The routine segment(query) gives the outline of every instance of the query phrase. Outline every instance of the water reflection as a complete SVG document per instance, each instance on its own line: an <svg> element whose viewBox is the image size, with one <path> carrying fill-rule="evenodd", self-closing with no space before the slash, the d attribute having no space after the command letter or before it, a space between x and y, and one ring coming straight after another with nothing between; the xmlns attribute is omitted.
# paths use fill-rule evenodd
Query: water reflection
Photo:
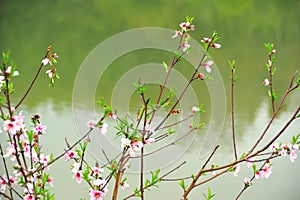
<svg viewBox="0 0 300 200"><path fill-rule="evenodd" d="M242 199L280 199L284 197L288 199L299 199L295 191L300 183L296 175L300 166L297 158L295 163L290 163L289 158L283 158L278 160L273 160L273 173L268 180L255 180L255 184L246 192ZM65 147L64 138L66 137L70 143L74 142L79 137L75 126L70 108L66 107L57 112L53 112L55 106L52 101L46 104L42 104L35 108L35 112L42 113L47 113L42 116L43 123L48 124L48 132L42 139L44 151L51 151L55 155L60 154ZM83 185L78 186L75 180L71 180L72 174L70 170L70 164L62 160L52 167L52 172L55 182L55 189L56 199L63 199L67 198L78 199L81 197L89 198ZM217 194L216 199L233 199L242 187L242 181L245 176L251 176L251 171L244 166L238 178L234 177L232 173L225 175L221 178L207 184L192 193L191 199L197 199L206 191L207 187L212 188L213 192ZM162 169L162 174L175 167L184 161L188 163L167 178L176 178L189 175L196 172L206 159L199 156L199 145L204 141L201 132L193 140L193 145L181 156L166 167ZM246 127L241 127L237 126L238 139L238 150L239 154L247 150L253 143L254 139L256 139L269 119L269 105L267 101L260 105L259 112L255 114L255 121L252 123L248 123ZM231 140L229 120L218 142L221 146L213 160L214 163L219 164L225 163L233 159ZM161 184L159 189L154 188L152 194L146 199L161 199L159 198L177 199L181 192L177 183L170 183L166 182ZM282 127L282 122L287 121L293 111L293 107L289 107L283 112L266 137L264 141L268 141L271 136L278 132ZM287 134L280 138L280 141L286 142L290 141L290 137L300 129L300 124L296 122L288 129ZM88 155L87 160L93 162L94 157L99 158L102 147L98 147L98 156L96 151L92 150L93 154ZM129 184L133 187L138 179L136 174L129 173ZM104 139L102 135L95 130L92 134L92 141L98 141ZM179 156L174 154L175 150L180 150L180 144L173 148L169 154L172 157ZM23 114L32 113L32 109L25 109ZM121 194L125 196L133 191L129 190ZM108 155L113 156L112 152L108 151ZM288 187L281 185L288 182ZM115 136L107 136L112 139ZM119 146L118 142L114 143ZM156 164L159 164L155 159ZM172 190L172 193L167 192Z"/></svg>
<svg viewBox="0 0 300 200"><path fill-rule="evenodd" d="M238 78L236 92L237 96L236 103L238 129L239 151L245 150L252 144L253 140L261 131L270 116L266 89L260 84L267 75L263 70L266 57L263 43L267 41L274 43L278 51L277 59L278 73L275 78L275 88L279 95L286 89L289 78L299 67L300 59L298 55L300 41L299 35L300 2L295 0L285 1L262 1L258 0L225 2L221 0L205 1L182 1L178 0L168 1L137 1L131 0L123 3L103 0L75 1L45 1L41 2L33 1L0 1L0 26L1 50L11 49L12 58L17 65L22 76L17 78L15 86L18 92L13 96L16 102L20 97L32 78L48 45L52 45L54 50L60 55L58 69L61 74L62 79L58 81L55 88L49 89L47 85L48 79L46 75L41 77L22 108L29 117L33 113L41 113L48 127L48 133L44 139L44 148L57 155L65 148L64 137L68 138L70 142L74 141L79 137L74 125L71 107L73 84L77 71L81 63L91 50L103 40L122 31L135 27L154 26L174 29L187 13L196 17L195 22L197 30L194 34L195 39L199 40L203 35L210 35L214 29L220 34L223 47L220 51L213 53L213 57L223 77L227 90L229 90L229 81L227 60L235 58L238 69ZM300 181L295 175L299 167L299 161L291 165L288 160L275 161L274 172L269 181L258 181L245 195L243 199L287 199L299 199L296 193ZM114 85L122 75L134 66L146 63L160 63L169 58L170 54L148 50L142 52L133 52L117 59L110 66L105 80L100 81L97 96L110 96ZM58 165L54 166L56 199L78 199L79 196L88 198L83 187L69 180L72 174L66 172L70 165L60 160ZM242 178L235 179L231 174L222 179L213 182L209 185L217 195L215 199L232 199L241 187ZM221 162L233 159L229 155L232 149L229 122L227 122L219 142L223 146L216 158ZM194 157L198 154L198 143L203 139L200 134L193 147L187 151L182 160L188 160L189 165L173 177L180 177L181 172L196 171L202 162ZM176 199L180 193L179 187L175 183L173 188L166 184L162 184L159 192L152 192L150 199L159 199L163 198ZM275 133L287 119L294 106L299 104L297 95L294 101L288 101L285 111L272 129ZM289 134L297 134L299 130L299 123L288 129ZM209 105L209 97L197 94L199 101ZM193 199L199 199L206 190L205 186L204 189L193 193ZM186 74L188 70L185 63L176 67L182 74ZM289 141L290 137L285 137L283 141ZM205 92L205 87L200 89Z"/></svg>

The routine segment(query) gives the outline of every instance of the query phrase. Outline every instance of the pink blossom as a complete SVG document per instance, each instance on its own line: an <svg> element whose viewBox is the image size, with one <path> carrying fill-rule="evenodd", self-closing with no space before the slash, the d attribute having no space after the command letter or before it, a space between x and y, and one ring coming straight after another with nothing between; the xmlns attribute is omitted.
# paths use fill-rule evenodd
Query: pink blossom
<svg viewBox="0 0 300 200"><path fill-rule="evenodd" d="M133 141L131 145L130 153L134 155L136 152L140 151L143 146L143 143L140 141Z"/></svg>
<svg viewBox="0 0 300 200"><path fill-rule="evenodd" d="M3 123L4 128L3 126L3 128L4 130L9 132L9 133L14 135L19 129L19 128L14 121L9 120L5 120Z"/></svg>
<svg viewBox="0 0 300 200"><path fill-rule="evenodd" d="M92 176L95 176L100 174L100 176L103 171L104 173L104 169L103 168L95 167L93 168L92 169Z"/></svg>
<svg viewBox="0 0 300 200"><path fill-rule="evenodd" d="M195 113L200 111L199 107L193 106L192 109L192 113Z"/></svg>
<svg viewBox="0 0 300 200"><path fill-rule="evenodd" d="M35 200L34 195L30 194L26 194L28 195L24 196L23 200Z"/></svg>
<svg viewBox="0 0 300 200"><path fill-rule="evenodd" d="M6 70L5 69L5 74L8 75L10 75L12 70L12 66L8 66ZM14 71L13 75L11 76L18 76L19 74L19 72L18 71Z"/></svg>
<svg viewBox="0 0 300 200"><path fill-rule="evenodd" d="M52 188L53 186L54 179L50 177L47 179L47 182Z"/></svg>
<svg viewBox="0 0 300 200"><path fill-rule="evenodd" d="M199 73L197 77L199 78L197 79L204 80L204 74L203 73Z"/></svg>
<svg viewBox="0 0 300 200"><path fill-rule="evenodd" d="M79 185L80 184L82 180L82 171L80 170L76 171L74 171L73 179L74 177Z"/></svg>
<svg viewBox="0 0 300 200"><path fill-rule="evenodd" d="M59 56L58 57L57 53L54 53L50 55L54 58L58 58Z"/></svg>
<svg viewBox="0 0 300 200"><path fill-rule="evenodd" d="M44 65L47 65L49 63L51 66L52 64L52 63L49 58L44 58L42 61L43 66Z"/></svg>
<svg viewBox="0 0 300 200"><path fill-rule="evenodd" d="M93 184L96 186L100 186L105 184L106 182L106 180L104 179L97 179L93 181Z"/></svg>
<svg viewBox="0 0 300 200"><path fill-rule="evenodd" d="M221 48L221 44L215 43L214 43L210 45L214 48L218 48L216 49Z"/></svg>
<svg viewBox="0 0 300 200"><path fill-rule="evenodd" d="M155 143L156 139L155 141L155 138L150 138L146 140L145 139L145 144L150 144Z"/></svg>
<svg viewBox="0 0 300 200"><path fill-rule="evenodd" d="M45 133L45 131L47 128L48 127L40 124L39 124L32 129L34 129L34 133L38 133L36 134L41 133L39 134L44 133Z"/></svg>
<svg viewBox="0 0 300 200"><path fill-rule="evenodd" d="M129 184L125 181L120 183L122 189L124 190L129 187Z"/></svg>
<svg viewBox="0 0 300 200"><path fill-rule="evenodd" d="M265 178L265 179L269 178L272 173L272 168L270 164L271 163L266 163L262 168L260 171L256 171L255 173L255 177L256 179L261 178Z"/></svg>
<svg viewBox="0 0 300 200"><path fill-rule="evenodd" d="M91 121L88 121L88 127L91 128L95 128L97 125L98 124L97 121L93 120L89 120Z"/></svg>
<svg viewBox="0 0 300 200"><path fill-rule="evenodd" d="M282 144L279 149L281 149L279 152L280 155L282 156L286 156L287 154L287 145L286 144Z"/></svg>
<svg viewBox="0 0 300 200"><path fill-rule="evenodd" d="M49 79L50 78L54 78L55 75L52 69L47 70L45 73L48 74Z"/></svg>
<svg viewBox="0 0 300 200"><path fill-rule="evenodd" d="M192 23L189 27L190 30L193 31L195 30L195 27Z"/></svg>
<svg viewBox="0 0 300 200"><path fill-rule="evenodd" d="M109 117L115 120L117 119L117 115L112 112L111 111L108 115Z"/></svg>
<svg viewBox="0 0 300 200"><path fill-rule="evenodd" d="M272 64L272 61L270 60L268 60L268 64L271 68Z"/></svg>
<svg viewBox="0 0 300 200"><path fill-rule="evenodd" d="M268 86L270 83L268 79L265 79L263 82L264 87L265 86Z"/></svg>
<svg viewBox="0 0 300 200"><path fill-rule="evenodd" d="M277 152L278 148L279 150L279 145L280 144L277 143L273 144L270 146L270 150L274 152Z"/></svg>
<svg viewBox="0 0 300 200"><path fill-rule="evenodd" d="M236 176L237 177L240 171L240 167L238 163L237 165L234 166L234 176Z"/></svg>
<svg viewBox="0 0 300 200"><path fill-rule="evenodd" d="M75 151L71 150L69 152L68 150L65 154L65 159L64 157L65 161L67 161L76 157L77 157L77 153Z"/></svg>
<svg viewBox="0 0 300 200"><path fill-rule="evenodd" d="M71 166L72 170L73 174L74 173L78 171L80 167L80 163L76 162Z"/></svg>
<svg viewBox="0 0 300 200"><path fill-rule="evenodd" d="M102 135L105 135L107 133L108 129L108 124L107 123L103 123L99 128L100 128L100 131Z"/></svg>
<svg viewBox="0 0 300 200"><path fill-rule="evenodd" d="M183 52L185 52L189 50L191 46L189 46L191 45L186 42L185 42L181 44L181 47L183 47Z"/></svg>
<svg viewBox="0 0 300 200"><path fill-rule="evenodd" d="M203 43L207 43L211 42L211 39L206 37L205 37L200 41Z"/></svg>
<svg viewBox="0 0 300 200"><path fill-rule="evenodd" d="M0 179L0 183L1 187L0 186L0 191L5 191L7 183L6 175L1 176L4 178L2 179Z"/></svg>
<svg viewBox="0 0 300 200"><path fill-rule="evenodd" d="M129 147L131 143L131 141L127 138L121 138L121 146L124 150L125 147Z"/></svg>
<svg viewBox="0 0 300 200"><path fill-rule="evenodd" d="M176 30L175 29L175 34L171 37L174 38L175 38L184 34L180 31Z"/></svg>
<svg viewBox="0 0 300 200"><path fill-rule="evenodd" d="M8 157L12 155L15 155L15 150L14 143L10 142L8 148L7 146L6 153L2 156L4 157Z"/></svg>
<svg viewBox="0 0 300 200"><path fill-rule="evenodd" d="M276 53L276 49L273 49L271 52L271 54L275 54Z"/></svg>
<svg viewBox="0 0 300 200"><path fill-rule="evenodd" d="M297 157L296 151L295 150L291 150L289 156L290 161L293 162L294 162Z"/></svg>
<svg viewBox="0 0 300 200"><path fill-rule="evenodd" d="M205 63L203 65L208 73L212 72L211 71L210 65L211 67L213 65L213 61L209 60L211 61L208 61Z"/></svg>
<svg viewBox="0 0 300 200"><path fill-rule="evenodd" d="M50 160L50 155L44 156L46 155L42 154L40 156L40 163L46 165L47 165Z"/></svg>
<svg viewBox="0 0 300 200"><path fill-rule="evenodd" d="M189 29L190 23L191 22L184 22L179 25L184 31L187 31L188 27Z"/></svg>
<svg viewBox="0 0 300 200"><path fill-rule="evenodd" d="M90 200L102 200L102 197L106 196L105 195L105 193L101 191L90 189L89 193L90 197Z"/></svg>
<svg viewBox="0 0 300 200"><path fill-rule="evenodd" d="M268 163L266 163L262 168L262 169L264 173L264 178L268 179L267 178L272 174L272 168L270 164Z"/></svg>
<svg viewBox="0 0 300 200"><path fill-rule="evenodd" d="M262 171L256 171L255 173L255 177L256 179L260 178L264 178L264 172Z"/></svg>
<svg viewBox="0 0 300 200"><path fill-rule="evenodd" d="M245 179L244 177L243 183L248 186L252 184L251 179L250 180L247 176Z"/></svg>

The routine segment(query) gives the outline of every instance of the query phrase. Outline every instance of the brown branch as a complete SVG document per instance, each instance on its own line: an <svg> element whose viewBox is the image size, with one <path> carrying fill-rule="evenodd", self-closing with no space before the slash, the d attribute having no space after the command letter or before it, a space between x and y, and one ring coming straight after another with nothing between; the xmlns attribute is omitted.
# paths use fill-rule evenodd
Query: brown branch
<svg viewBox="0 0 300 200"><path fill-rule="evenodd" d="M185 160L184 162L183 162L176 167L171 170L157 179L160 181L164 181L164 178L170 174L177 170L182 166L187 163L186 162ZM124 198L123 200L126 200L132 197L136 196L136 194L134 193ZM151 184L149 184L149 185L143 188L143 190L147 189L155 185Z"/></svg>
<svg viewBox="0 0 300 200"><path fill-rule="evenodd" d="M276 110L273 114L272 117L266 127L263 132L259 138L253 146L248 152L247 155L248 155L254 151L254 150L262 140L269 129L275 118L281 109L286 99L290 92L297 88L300 85L296 85L296 87L292 88L293 84L296 74L296 72L292 77L290 81L289 85L279 105Z"/></svg>
<svg viewBox="0 0 300 200"><path fill-rule="evenodd" d="M206 166L209 162L214 154L215 154L216 151L219 147L219 145L217 145L206 161L203 165L202 167L193 179L193 180L187 189L185 190L183 195L181 199L186 199L188 195L192 190L195 186L196 188L196 184L198 180L203 173L203 171Z"/></svg>

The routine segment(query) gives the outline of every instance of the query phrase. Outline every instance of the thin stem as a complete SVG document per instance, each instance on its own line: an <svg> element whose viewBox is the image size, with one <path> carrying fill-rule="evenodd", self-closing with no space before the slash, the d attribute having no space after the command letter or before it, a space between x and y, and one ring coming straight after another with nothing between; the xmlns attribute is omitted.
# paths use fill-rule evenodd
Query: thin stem
<svg viewBox="0 0 300 200"><path fill-rule="evenodd" d="M181 199L186 199L188 195L192 190L195 186L198 180L203 173L203 171L206 166L209 162L215 153L216 151L219 147L219 145L217 145L206 161L203 165L202 167L193 179L193 180L187 189L185 190L183 195Z"/></svg>
<svg viewBox="0 0 300 200"><path fill-rule="evenodd" d="M58 160L64 156L66 152L71 150L72 149L76 146L85 138L92 132L93 128L90 128L88 132L87 130L87 133L86 133L71 146L69 147L62 153L56 157L51 161L46 164L48 165L44 165L40 167L28 174L29 175L31 175L35 173L40 170L42 170L51 165Z"/></svg>
<svg viewBox="0 0 300 200"><path fill-rule="evenodd" d="M13 197L11 185L9 179L9 175L7 166L5 158L2 156L4 156L3 153L2 145L0 143L0 154L1 154L4 167L6 176L7 176L8 182L9 183L7 183L9 187L9 190L10 194L12 200L13 198ZM2 180L6 181L3 179L2 179Z"/></svg>
<svg viewBox="0 0 300 200"><path fill-rule="evenodd" d="M234 78L235 80L235 66L232 66L231 71L231 115L232 131L232 136L234 151L234 156L236 161L238 159L237 154L236 140L235 135L235 124L234 107L234 94L235 82Z"/></svg>
<svg viewBox="0 0 300 200"><path fill-rule="evenodd" d="M291 91L292 91L300 85L296 85L295 87L291 87L293 86L293 82L295 78L296 74L296 72L292 77L290 81L290 83L279 105L273 114L272 117L266 127L263 132L259 138L253 146L248 152L247 155L254 151L254 150L262 140L273 122L273 121L281 109L287 97Z"/></svg>
<svg viewBox="0 0 300 200"><path fill-rule="evenodd" d="M183 56L184 52L183 53L179 58L177 58L174 56L170 65L170 67L168 71L167 72L166 77L163 83L160 88L160 92L157 99L156 103L157 109L159 104L159 103L161 99L163 93L169 77L173 68L174 67L177 62L178 64L178 62L182 56ZM178 52L179 50L183 39L183 35L181 35L180 38L177 49ZM153 119L156 112L155 110L154 110L151 117L149 121L149 125L151 123Z"/></svg>
<svg viewBox="0 0 300 200"><path fill-rule="evenodd" d="M159 129L169 117L170 116L172 111L178 104L181 100L181 99L184 95L190 85L195 79L194 79L196 75L199 70L199 69L202 65L204 60L205 59L211 45L212 41L215 39L216 35L214 34L211 39L211 40L208 44L206 49L205 52L200 60L199 64L198 65L194 71L189 81L176 101L168 113L165 117L155 129L155 131Z"/></svg>
<svg viewBox="0 0 300 200"><path fill-rule="evenodd" d="M164 177L165 177L177 170L182 166L187 163L185 162L187 161L185 161L181 163L176 167L171 170L157 179L160 181L164 181L165 180ZM132 197L136 196L136 194L134 193L124 198L123 200L126 200ZM142 189L144 190L149 188L153 186L154 186L154 184L150 184L146 186Z"/></svg>
<svg viewBox="0 0 300 200"><path fill-rule="evenodd" d="M237 194L236 200L238 200L241 196L246 190L247 189L249 188L249 185L244 185L243 189L242 189L238 195ZM273 155L274 154L270 155L270 157L265 159L264 161L265 161L261 166L259 170L258 171L262 170L263 166L267 163L270 158L271 160ZM254 180L255 176L255 174L251 177L250 182L252 182Z"/></svg>
<svg viewBox="0 0 300 200"><path fill-rule="evenodd" d="M144 200L144 185L143 187L144 181L144 144L141 149L141 153L140 168L140 190L141 196L140 196L142 200ZM145 128L147 124L147 114L149 98L147 101L145 101L144 94L141 94L142 100L143 98L144 106L144 121L142 135L142 142L144 143L145 138L146 128Z"/></svg>
<svg viewBox="0 0 300 200"><path fill-rule="evenodd" d="M275 113L275 99L274 94L275 96L273 89L273 75L272 60L272 55L270 52L269 56L268 60L269 59L268 65L269 67L269 76L270 80L269 82L270 94L272 109L273 113Z"/></svg>
<svg viewBox="0 0 300 200"><path fill-rule="evenodd" d="M143 157L144 155L144 157L147 156L151 155L160 151L170 146L174 145L179 141L183 139L189 135L195 130L197 130L197 128L193 128L189 130L186 134L182 136L170 143L151 152L147 153L144 153ZM132 159L136 158L140 158L142 156L135 156L130 158L132 158Z"/></svg>
<svg viewBox="0 0 300 200"><path fill-rule="evenodd" d="M28 88L25 93L21 99L17 104L15 107L16 110L19 106L20 106L27 96L31 90L38 77L43 66L44 66L43 63L41 63L39 68L38 68L37 72L34 77ZM51 46L50 45L47 49L47 51L44 57L44 59L47 58L51 50Z"/></svg>

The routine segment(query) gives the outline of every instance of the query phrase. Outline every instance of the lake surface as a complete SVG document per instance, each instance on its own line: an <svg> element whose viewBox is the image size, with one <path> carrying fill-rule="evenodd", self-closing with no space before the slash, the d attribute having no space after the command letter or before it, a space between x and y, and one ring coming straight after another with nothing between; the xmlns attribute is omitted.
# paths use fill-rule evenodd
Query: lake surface
<svg viewBox="0 0 300 200"><path fill-rule="evenodd" d="M215 64L212 69L221 85L220 92L230 92L229 66L226 61L235 59L237 67L236 98L236 106L238 150L240 154L248 149L264 128L270 117L270 106L266 88L261 83L268 76L265 66L267 55L263 44L267 42L274 43L277 50L276 63L277 71L274 78L274 86L279 97L283 94L293 73L299 69L300 29L300 1L261 1L257 0L241 1L234 0L230 1L215 0L211 1L132 1L121 2L113 1L77 1L0 1L0 51L11 50L11 59L16 63L21 76L16 78L15 86L17 91L13 96L15 103L20 98L34 76L48 45L53 46L53 51L59 54L57 69L61 76L54 88L48 88L48 77L43 73L22 107L28 119L31 114L40 113L48 127L48 133L44 138L44 148L57 156L65 147L64 140L66 136L70 142L75 141L86 127L86 120L94 117L102 111L95 108L95 101L102 97L116 105L119 111L134 112L136 96L130 93L134 88L132 83L142 77L154 79L153 86L148 89L152 96L156 90L155 86L162 74L157 67L164 61L168 62L172 56L170 52L160 49L146 49L133 50L121 55L113 60L100 77L87 76L84 86L94 83L92 91L79 89L76 81L82 72L80 66L87 61L93 49L107 39L115 35L134 28L157 27L174 30L185 19L185 15L195 16L196 31L191 34L198 43L202 37L211 35L214 30L219 33L222 48L210 54ZM230 95L224 95L217 99L220 103L211 103L217 100L209 96L215 92L208 84L194 84L189 97L182 106L189 107L196 102L203 103L207 112L201 118L208 126L201 132L188 139L186 148L180 146L174 149L181 153L176 154L172 160L162 164L164 172L186 160L187 164L170 177L187 176L186 172L195 173L203 163L205 155L199 146L204 141L209 124L223 123L213 118L213 107L225 105L226 109L220 119L225 119L223 128L215 142L221 146L215 158L215 163L223 163L233 159L230 129ZM269 180L257 180L241 199L299 199L299 160L291 164L287 158L274 161L273 173ZM68 170L70 164L61 160L52 168L55 181L55 189L56 199L72 199L89 198L84 185L78 185L71 179L72 173ZM233 199L241 189L244 176L250 176L250 171L243 168L239 177L228 174L205 185L192 193L191 199L200 199L209 186L216 195L215 199ZM151 193L146 193L148 199L178 199L181 191L177 183L162 183L159 189L154 188ZM269 133L268 137L277 132L288 119L294 108L299 105L299 94L288 99L283 111ZM194 65L184 61L175 67L178 79L184 81L192 71ZM289 142L292 135L298 134L300 129L298 120L287 131L280 141ZM92 145L90 149L90 159L100 159L101 147ZM157 41L177 45L170 37L170 42L150 34L148 44ZM116 44L104 53L113 54L124 47ZM118 150L118 144L108 137L109 145ZM147 69L153 69L155 73L142 73ZM94 131L94 140L101 140ZM136 176L133 168L130 176ZM87 99L87 95L94 95L93 98ZM73 93L82 95L75 98ZM105 60L99 60L99 66ZM160 164L165 157L161 156ZM200 51L196 48L192 52ZM132 45L136 44L134 39Z"/></svg>

